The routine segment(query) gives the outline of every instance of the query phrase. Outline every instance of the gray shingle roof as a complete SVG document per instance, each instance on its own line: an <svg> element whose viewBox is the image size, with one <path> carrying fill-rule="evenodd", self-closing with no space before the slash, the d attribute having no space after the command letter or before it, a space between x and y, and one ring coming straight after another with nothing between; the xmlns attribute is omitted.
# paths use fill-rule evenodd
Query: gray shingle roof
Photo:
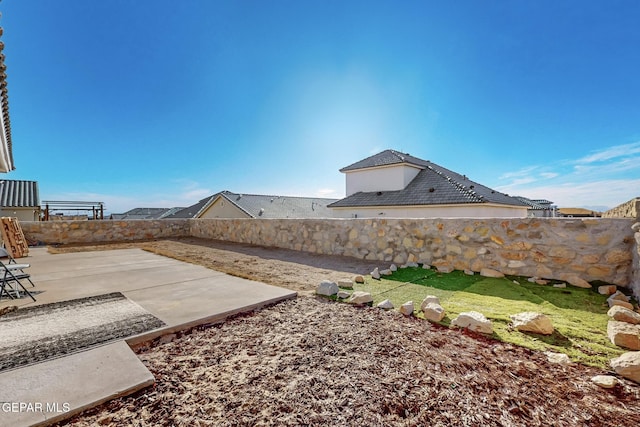
<svg viewBox="0 0 640 427"><path fill-rule="evenodd" d="M0 180L0 206L5 207L40 207L39 197L38 186L37 181L14 180Z"/></svg>
<svg viewBox="0 0 640 427"><path fill-rule="evenodd" d="M418 166L426 166L429 162L412 156L408 154L398 152L394 150L389 149L369 157L340 169L340 172L345 172L360 169L406 163Z"/></svg>
<svg viewBox="0 0 640 427"><path fill-rule="evenodd" d="M549 209L552 202L545 199L531 199L521 196L513 196L525 204L531 209L538 210L545 210Z"/></svg>
<svg viewBox="0 0 640 427"><path fill-rule="evenodd" d="M113 214L110 216L114 219L122 220L127 219L161 219L173 214L183 209L183 207L177 207L173 208L135 208L121 214Z"/></svg>
<svg viewBox="0 0 640 427"><path fill-rule="evenodd" d="M246 213L250 218L325 218L334 216L333 211L326 206L337 201L337 199L286 196L243 194L230 192L226 190L201 200L197 203L176 213L168 218L196 218L220 196Z"/></svg>
<svg viewBox="0 0 640 427"><path fill-rule="evenodd" d="M330 205L331 208L344 207L396 206L407 206L457 204L492 203L516 206L526 206L522 201L499 192L469 179L464 175L459 174L436 164L391 150L382 152L340 170L344 171L394 164L409 163L423 168L409 184L403 190L370 192L360 192L353 194Z"/></svg>

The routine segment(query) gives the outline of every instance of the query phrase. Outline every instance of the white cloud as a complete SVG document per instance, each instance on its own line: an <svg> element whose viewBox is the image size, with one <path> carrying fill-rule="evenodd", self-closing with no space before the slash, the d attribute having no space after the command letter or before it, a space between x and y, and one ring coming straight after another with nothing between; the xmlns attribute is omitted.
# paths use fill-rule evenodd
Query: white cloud
<svg viewBox="0 0 640 427"><path fill-rule="evenodd" d="M319 189L315 192L315 196L321 198L337 198L339 197L338 192L337 190L324 188L326 189Z"/></svg>
<svg viewBox="0 0 640 427"><path fill-rule="evenodd" d="M556 177L560 175L560 174L553 172L542 172L544 173L540 173L540 176L545 179L551 179Z"/></svg>
<svg viewBox="0 0 640 427"><path fill-rule="evenodd" d="M617 158L633 156L635 154L640 154L640 141L633 143L614 146L602 150L596 151L591 154L576 160L576 163L581 164L587 164L605 161Z"/></svg>

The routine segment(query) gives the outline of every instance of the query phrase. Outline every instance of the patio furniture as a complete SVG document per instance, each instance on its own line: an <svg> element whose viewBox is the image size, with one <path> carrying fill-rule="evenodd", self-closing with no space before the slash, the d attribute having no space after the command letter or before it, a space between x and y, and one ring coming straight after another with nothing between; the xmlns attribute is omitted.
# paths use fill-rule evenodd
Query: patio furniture
<svg viewBox="0 0 640 427"><path fill-rule="evenodd" d="M21 298L23 295L27 295L34 301L36 301L35 297L26 289L20 280L27 279L32 286L34 285L30 278L30 274L24 272L24 269L31 266L28 264L19 264L9 255L5 249L0 248L0 301L4 294L11 299ZM4 259L7 263L2 262L1 259Z"/></svg>
<svg viewBox="0 0 640 427"><path fill-rule="evenodd" d="M9 270L16 271L20 274L25 274L24 269L30 267L30 264L24 263L18 263L8 252L5 248L0 247L0 264L4 264ZM24 277L28 280L32 287L36 287L34 284L27 273L27 277Z"/></svg>

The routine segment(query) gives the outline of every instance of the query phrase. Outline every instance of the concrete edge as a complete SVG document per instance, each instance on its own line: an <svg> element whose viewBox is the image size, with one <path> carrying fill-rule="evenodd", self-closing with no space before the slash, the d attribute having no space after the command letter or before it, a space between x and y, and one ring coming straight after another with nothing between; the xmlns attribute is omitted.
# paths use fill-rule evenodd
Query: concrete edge
<svg viewBox="0 0 640 427"><path fill-rule="evenodd" d="M220 323L234 315L259 309L288 300L297 298L297 292L292 292L281 296L272 298L224 312L201 318L175 325L168 326L139 334L125 339L125 341L133 351L140 348L163 336L191 329L198 326Z"/></svg>

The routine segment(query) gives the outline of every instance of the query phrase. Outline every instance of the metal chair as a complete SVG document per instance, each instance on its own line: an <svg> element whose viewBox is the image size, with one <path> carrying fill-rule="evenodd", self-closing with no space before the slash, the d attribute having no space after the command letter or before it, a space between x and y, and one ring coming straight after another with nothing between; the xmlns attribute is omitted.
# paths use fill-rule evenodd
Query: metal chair
<svg viewBox="0 0 640 427"><path fill-rule="evenodd" d="M30 274L24 272L24 269L30 267L30 264L20 264L16 262L4 248L0 248L0 300L4 294L11 299L21 298L22 294L26 294L34 301L36 301L35 297L24 287L20 280L27 279L33 288L35 286L30 278ZM5 259L5 263L1 261Z"/></svg>

